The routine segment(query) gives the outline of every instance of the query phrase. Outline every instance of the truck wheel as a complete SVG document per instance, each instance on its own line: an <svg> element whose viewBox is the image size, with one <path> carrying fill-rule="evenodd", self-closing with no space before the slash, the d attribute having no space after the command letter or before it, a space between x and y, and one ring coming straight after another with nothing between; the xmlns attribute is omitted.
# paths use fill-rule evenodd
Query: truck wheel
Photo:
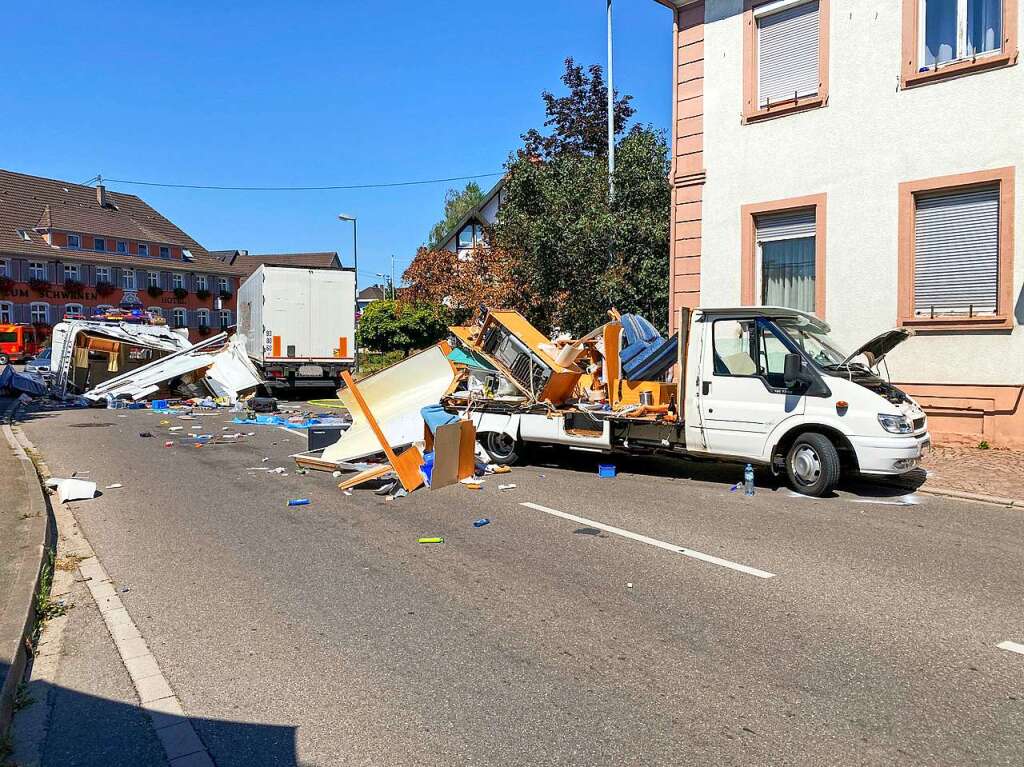
<svg viewBox="0 0 1024 767"><path fill-rule="evenodd" d="M832 491L839 481L841 464L836 448L826 436L818 433L807 433L799 436L789 450L786 460L786 468L791 487L797 492L808 496L821 497Z"/></svg>
<svg viewBox="0 0 1024 767"><path fill-rule="evenodd" d="M514 464L518 462L523 452L521 443L516 439L502 432L488 432L483 436L482 445L492 461L499 464Z"/></svg>
<svg viewBox="0 0 1024 767"><path fill-rule="evenodd" d="M9 360L8 354L0 353L0 366L4 366L8 364Z"/></svg>

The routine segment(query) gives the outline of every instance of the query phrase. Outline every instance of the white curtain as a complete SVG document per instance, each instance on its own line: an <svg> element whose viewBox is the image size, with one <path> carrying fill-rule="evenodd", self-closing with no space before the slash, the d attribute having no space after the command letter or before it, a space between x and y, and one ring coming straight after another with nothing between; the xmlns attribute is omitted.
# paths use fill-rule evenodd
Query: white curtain
<svg viewBox="0 0 1024 767"><path fill-rule="evenodd" d="M782 306L813 313L815 306L815 237L768 241L761 243L762 273L762 301L763 305Z"/></svg>
<svg viewBox="0 0 1024 767"><path fill-rule="evenodd" d="M1002 0L968 0L968 56L997 50L1001 49L1002 25Z"/></svg>

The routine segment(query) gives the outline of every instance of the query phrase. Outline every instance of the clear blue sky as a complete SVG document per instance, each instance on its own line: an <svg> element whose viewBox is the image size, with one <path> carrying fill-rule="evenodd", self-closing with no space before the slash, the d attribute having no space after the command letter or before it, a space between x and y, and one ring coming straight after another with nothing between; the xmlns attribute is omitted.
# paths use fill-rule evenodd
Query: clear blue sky
<svg viewBox="0 0 1024 767"><path fill-rule="evenodd" d="M58 1L45 4L11 3L5 8L4 71L0 86L5 118L0 125L0 167L80 183L99 173L106 178L223 185L323 185L427 179L499 171L522 132L543 122L542 89L559 90L563 58L605 64L604 0L532 0L506 4L461 0L377 3L248 0L231 2L187 0L135 3ZM138 194L210 249L244 248L254 252L337 250L351 264L351 230L335 219L339 211L360 217L360 285L369 284L397 256L400 272L440 216L446 184L383 190L279 193L170 190L109 183L111 189ZM635 96L636 120L667 130L671 119L671 13L653 0L615 0L616 87ZM481 179L485 190L496 179Z"/></svg>

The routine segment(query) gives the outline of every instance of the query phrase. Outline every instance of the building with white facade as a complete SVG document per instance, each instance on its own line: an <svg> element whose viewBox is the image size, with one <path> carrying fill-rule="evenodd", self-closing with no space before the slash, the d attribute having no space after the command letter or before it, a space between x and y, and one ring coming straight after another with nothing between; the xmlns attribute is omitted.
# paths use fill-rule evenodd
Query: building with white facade
<svg viewBox="0 0 1024 767"><path fill-rule="evenodd" d="M1024 299L1024 263L1013 258L1024 251L1024 225L1020 226L1024 191L1024 68L1018 66L1018 37L1024 11L1017 0L657 0L672 9L674 53L671 292L672 310L679 306L782 304L811 311L828 321L849 348L893 326L913 327L918 334L886 358L892 378L928 410L932 432L941 439L1024 446Z"/></svg>
<svg viewBox="0 0 1024 767"><path fill-rule="evenodd" d="M480 203L467 212L445 236L438 245L438 249L457 253L460 257L468 259L474 248L485 245L485 227L492 225L496 222L499 208L504 198L504 177L486 193Z"/></svg>

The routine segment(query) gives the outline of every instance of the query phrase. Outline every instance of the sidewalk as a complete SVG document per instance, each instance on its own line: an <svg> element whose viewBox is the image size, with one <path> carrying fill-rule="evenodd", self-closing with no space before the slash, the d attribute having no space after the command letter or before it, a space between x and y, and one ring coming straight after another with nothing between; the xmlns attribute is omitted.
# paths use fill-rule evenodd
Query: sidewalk
<svg viewBox="0 0 1024 767"><path fill-rule="evenodd" d="M1024 451L993 449L984 450L968 447L938 447L931 449L921 467L929 473L923 489L940 488L1024 501Z"/></svg>
<svg viewBox="0 0 1024 767"><path fill-rule="evenodd" d="M10 721L14 696L26 662L24 639L33 619L33 600L47 533L47 518L46 509L33 465L23 451L12 448L7 439L6 414L11 403L10 399L0 399L0 417L5 437L0 438L0 734L5 730Z"/></svg>

